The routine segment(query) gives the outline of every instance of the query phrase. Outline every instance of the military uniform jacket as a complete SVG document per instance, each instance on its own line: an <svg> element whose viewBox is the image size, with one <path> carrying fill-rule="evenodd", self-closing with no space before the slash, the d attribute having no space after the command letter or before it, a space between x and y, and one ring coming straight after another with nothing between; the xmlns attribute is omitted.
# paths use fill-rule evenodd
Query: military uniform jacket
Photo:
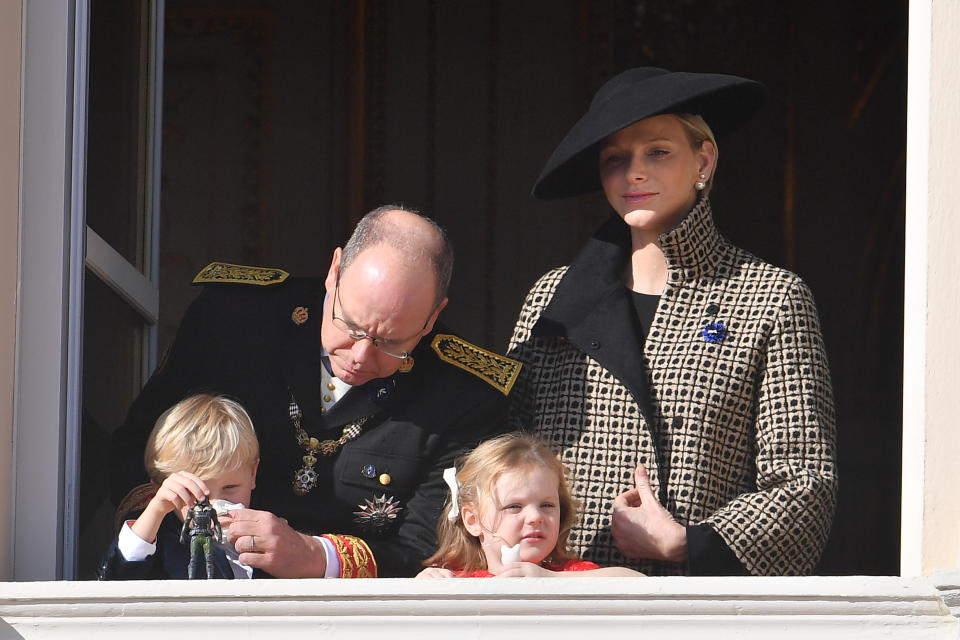
<svg viewBox="0 0 960 640"><path fill-rule="evenodd" d="M422 339L413 353L413 370L352 388L326 415L321 413L320 380L321 354L320 329L324 291L321 279L291 279L273 285L209 284L188 309L168 357L142 390L114 437L114 499L117 504L129 489L146 480L142 459L146 439L159 414L189 394L206 391L235 397L249 412L260 442L261 460L251 506L287 518L293 529L313 535L342 534L330 537L339 550L343 576L413 576L422 568L421 561L436 551L435 527L447 492L441 473L455 458L502 427L507 405L507 392L516 373L503 368L508 361L447 336L442 326ZM361 434L330 456L316 456L317 486L305 495L294 494L292 482L306 452L298 443L290 415L291 396L300 407L304 431L320 440L339 439L345 426L367 417ZM401 511L381 532L354 521L361 506L382 496L399 504ZM443 345L452 341L455 348L443 356Z"/></svg>
<svg viewBox="0 0 960 640"><path fill-rule="evenodd" d="M772 266L729 243L715 228L708 199L701 200L678 227L660 237L669 275L645 343L638 337L626 289L620 280L630 253L629 229L616 217L601 229L570 266L549 271L531 288L519 317L507 354L525 363L511 398L510 423L529 428L552 440L572 474L574 495L582 505L581 522L571 537L573 551L601 565L628 565L652 575L689 572L690 565L627 561L614 546L610 531L613 498L634 486L633 472L638 462L648 467L652 488L669 512L692 533L700 526L713 531L751 574L809 574L818 560L830 528L836 500L835 417L828 365L815 306L809 288L794 274Z"/></svg>

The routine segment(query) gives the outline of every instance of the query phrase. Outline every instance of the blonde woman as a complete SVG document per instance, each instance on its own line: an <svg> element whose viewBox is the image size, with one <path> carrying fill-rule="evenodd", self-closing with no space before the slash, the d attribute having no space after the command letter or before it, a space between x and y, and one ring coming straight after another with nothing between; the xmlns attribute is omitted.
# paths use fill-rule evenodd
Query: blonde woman
<svg viewBox="0 0 960 640"><path fill-rule="evenodd" d="M829 532L837 494L834 408L827 360L812 292L798 276L761 260L732 244L718 232L709 196L720 156L714 132L726 133L749 119L762 103L764 90L757 82L733 76L636 67L608 81L551 156L533 189L536 198L553 199L603 191L612 216L568 266L548 271L530 290L515 326L508 353L525 364L511 398L511 425L529 427L551 443L569 469L584 516L571 535L572 548L583 558L602 564L627 564L649 574L806 574L814 570Z"/></svg>

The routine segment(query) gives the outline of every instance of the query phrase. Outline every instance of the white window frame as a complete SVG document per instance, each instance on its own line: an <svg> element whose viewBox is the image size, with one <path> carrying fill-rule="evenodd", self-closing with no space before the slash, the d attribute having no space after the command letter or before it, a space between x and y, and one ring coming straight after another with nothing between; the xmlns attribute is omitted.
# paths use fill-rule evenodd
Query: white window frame
<svg viewBox="0 0 960 640"><path fill-rule="evenodd" d="M79 441L83 263L118 282L124 278L94 246L89 256L84 254L85 217L84 204L87 40L89 31L89 0L23 0L21 139L18 321L13 455L12 579L17 581L72 578ZM931 2L910 2L910 44L904 344L904 416L901 515L901 575L918 575L922 570L925 425L928 419L926 402L927 222L930 183L926 159L929 148ZM159 171L159 145L151 155L151 175ZM149 280L156 282L156 251L151 254ZM158 211L159 193L153 192L153 208ZM159 218L155 215L152 224L154 239ZM157 1L157 12L163 16L162 0ZM114 285L124 291L141 288ZM152 357L143 359L152 368Z"/></svg>
<svg viewBox="0 0 960 640"><path fill-rule="evenodd" d="M69 435L78 433L79 395L67 389L79 383L80 305L76 304L82 277L83 221L83 183L75 178L83 175L84 128L76 125L85 114L85 100L78 99L78 90L85 94L85 85L77 86L75 56L78 30L85 39L85 32L77 26L86 24L88 2L61 0L24 0L23 7L22 139L19 272L20 278L15 401L13 551L12 577L15 581L65 578L65 523L75 518L65 494L75 491L76 482L67 476L75 466L76 443L68 444Z"/></svg>
<svg viewBox="0 0 960 640"><path fill-rule="evenodd" d="M143 347L143 379L156 363L156 323L159 301L156 285L159 189L163 0L153 0L149 78L156 90L150 93L148 120L153 136L148 149L146 273L142 274L86 227L85 204L90 0L23 0L23 44L21 149L19 291L13 458L12 580L23 581L75 578L79 495L84 270L86 266L140 313L148 328Z"/></svg>

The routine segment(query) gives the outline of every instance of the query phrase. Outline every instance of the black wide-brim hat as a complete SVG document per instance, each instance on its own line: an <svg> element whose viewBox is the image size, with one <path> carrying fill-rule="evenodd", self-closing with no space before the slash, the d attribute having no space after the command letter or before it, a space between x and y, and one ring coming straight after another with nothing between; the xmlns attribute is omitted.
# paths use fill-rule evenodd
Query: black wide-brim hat
<svg viewBox="0 0 960 640"><path fill-rule="evenodd" d="M601 188L597 163L599 146L608 136L643 119L657 115L689 113L702 116L717 137L735 129L750 119L762 104L766 93L763 85L755 81L731 75L678 72L652 67L641 67L622 72L605 83L595 95L586 114L574 125L552 154L533 187L533 196L542 199L554 199L591 193Z"/></svg>

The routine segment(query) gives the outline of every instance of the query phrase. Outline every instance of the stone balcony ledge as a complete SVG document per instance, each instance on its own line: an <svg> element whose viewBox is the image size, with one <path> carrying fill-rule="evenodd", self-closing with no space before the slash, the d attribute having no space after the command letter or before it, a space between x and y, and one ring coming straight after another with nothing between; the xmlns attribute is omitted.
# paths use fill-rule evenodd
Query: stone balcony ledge
<svg viewBox="0 0 960 640"><path fill-rule="evenodd" d="M106 638L145 639L215 635L232 638L259 638L274 634L299 634L356 640L457 637L501 639L541 632L545 637L587 639L590 634L629 633L631 637L711 638L762 639L814 638L818 640L886 637L958 640L958 624L943 596L954 596L952 583L960 584L956 572L928 578L866 577L748 578L657 578L413 580L409 579L329 580L62 582L0 583L0 640L23 638Z"/></svg>

